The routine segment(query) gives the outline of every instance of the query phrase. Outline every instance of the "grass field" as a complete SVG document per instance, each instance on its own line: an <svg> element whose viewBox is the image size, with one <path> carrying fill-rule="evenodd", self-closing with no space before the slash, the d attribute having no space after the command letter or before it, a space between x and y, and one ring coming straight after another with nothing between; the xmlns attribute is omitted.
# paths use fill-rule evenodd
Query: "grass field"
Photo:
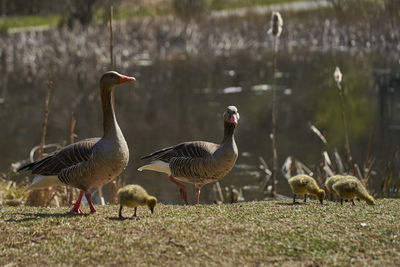
<svg viewBox="0 0 400 267"><path fill-rule="evenodd" d="M392 266L400 261L400 200L378 200L377 206L369 206L362 202L353 207L348 203L343 206L330 202L321 206L315 201L305 205L289 205L290 201L271 201L221 205L200 205L196 206L158 205L153 215L143 207L138 210L139 219L127 219L122 221L117 218L118 206L104 206L98 208L99 214L84 216L75 216L67 214L68 208L3 207L0 211L0 266L27 265L112 265L116 264L135 265L212 265L217 266L246 265L321 265ZM126 209L124 216L132 216L133 210Z"/></svg>

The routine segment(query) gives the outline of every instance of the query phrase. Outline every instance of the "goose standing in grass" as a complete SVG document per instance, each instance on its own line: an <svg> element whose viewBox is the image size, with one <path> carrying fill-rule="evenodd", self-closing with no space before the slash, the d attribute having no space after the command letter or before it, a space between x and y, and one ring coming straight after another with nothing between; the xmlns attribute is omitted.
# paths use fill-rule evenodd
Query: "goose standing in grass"
<svg viewBox="0 0 400 267"><path fill-rule="evenodd" d="M135 78L122 75L114 71L110 71L103 74L100 80L100 87L103 115L103 122L104 134L102 138L92 138L83 140L69 145L35 162L28 164L18 170L28 170L35 174L39 174L34 179L32 183L27 189L40 189L52 186L67 185L80 189L80 193L78 198L71 211L72 213L83 214L80 208L82 198L84 193L89 204L91 213L97 212L93 205L89 189L101 186L111 181L116 177L124 170L128 163L129 157L129 152L128 147L121 130L117 122L114 110L114 87L120 84L135 81Z"/></svg>
<svg viewBox="0 0 400 267"><path fill-rule="evenodd" d="M325 191L319 187L315 179L307 175L301 174L300 174L289 179L288 181L294 195L293 198L293 204L297 203L296 200L296 194L304 194L304 203L306 203L307 194L310 194L316 196L319 200L321 204L323 204L323 200L325 197Z"/></svg>
<svg viewBox="0 0 400 267"><path fill-rule="evenodd" d="M228 106L223 115L224 125L224 136L221 144L217 144L203 141L195 141L183 143L157 151L147 156L142 157L142 159L150 159L150 163L139 168L138 171L146 170L150 170L168 174L168 178L179 187L180 197L188 205L187 191L184 185L178 182L177 180L190 183L195 184L195 204L199 204L199 199L200 191L203 185L217 181L222 178L230 172L234 165L238 156L238 150L234 138L234 131L239 119L239 114L236 106Z"/></svg>
<svg viewBox="0 0 400 267"><path fill-rule="evenodd" d="M358 198L362 200L365 200L369 205L373 205L375 204L375 200L368 192L362 183L356 177L348 176L349 178L337 181L337 182L333 184L333 191L340 197L341 205L343 205L343 200L353 200L354 198ZM355 205L354 201L352 201L352 204Z"/></svg>
<svg viewBox="0 0 400 267"><path fill-rule="evenodd" d="M119 189L117 193L120 205L119 216L120 220L124 218L122 215L122 210L124 206L129 207L134 207L134 213L133 217L137 217L137 206L147 206L150 210L152 214L154 212L154 208L157 203L157 199L154 197L149 195L145 189L139 185L128 185L120 189Z"/></svg>

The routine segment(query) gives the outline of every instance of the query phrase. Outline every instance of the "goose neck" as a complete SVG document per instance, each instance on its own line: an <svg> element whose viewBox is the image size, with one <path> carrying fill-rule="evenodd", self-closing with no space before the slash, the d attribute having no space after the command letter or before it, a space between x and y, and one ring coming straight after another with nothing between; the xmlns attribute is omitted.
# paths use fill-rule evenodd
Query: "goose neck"
<svg viewBox="0 0 400 267"><path fill-rule="evenodd" d="M117 123L114 108L114 88L110 87L101 86L101 96L103 115L103 122L104 136L115 134L119 127Z"/></svg>
<svg viewBox="0 0 400 267"><path fill-rule="evenodd" d="M223 143L224 143L230 140L231 142L234 138L234 132L236 125L232 123L224 122L224 134Z"/></svg>

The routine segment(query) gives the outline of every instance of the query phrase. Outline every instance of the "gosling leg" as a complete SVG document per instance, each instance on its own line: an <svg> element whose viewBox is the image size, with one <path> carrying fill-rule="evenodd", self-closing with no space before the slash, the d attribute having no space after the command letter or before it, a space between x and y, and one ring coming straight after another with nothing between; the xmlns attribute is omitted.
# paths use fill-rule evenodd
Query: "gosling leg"
<svg viewBox="0 0 400 267"><path fill-rule="evenodd" d="M308 194L304 194L304 203L306 203L307 195Z"/></svg>
<svg viewBox="0 0 400 267"><path fill-rule="evenodd" d="M293 197L293 204L296 204L296 194L294 194Z"/></svg>
<svg viewBox="0 0 400 267"><path fill-rule="evenodd" d="M120 205L119 213L119 217L120 219L124 219L124 217L122 215L122 211L123 207L124 206Z"/></svg>
<svg viewBox="0 0 400 267"><path fill-rule="evenodd" d="M169 177L168 175L169 180L178 186L179 188L180 195L181 199L186 203L184 204L188 204L188 200L187 191L184 185L175 180L171 174Z"/></svg>
<svg viewBox="0 0 400 267"><path fill-rule="evenodd" d="M355 206L355 203L353 198L351 201L353 206Z"/></svg>
<svg viewBox="0 0 400 267"><path fill-rule="evenodd" d="M342 206L343 204L343 199L340 199L340 202Z"/></svg>
<svg viewBox="0 0 400 267"><path fill-rule="evenodd" d="M133 218L136 218L137 216L137 207L134 208L134 213Z"/></svg>

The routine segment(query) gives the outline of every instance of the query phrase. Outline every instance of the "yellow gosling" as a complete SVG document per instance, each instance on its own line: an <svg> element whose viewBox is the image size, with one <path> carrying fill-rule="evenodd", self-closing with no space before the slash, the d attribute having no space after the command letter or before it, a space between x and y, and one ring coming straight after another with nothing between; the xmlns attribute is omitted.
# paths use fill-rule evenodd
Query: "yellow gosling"
<svg viewBox="0 0 400 267"><path fill-rule="evenodd" d="M122 210L124 206L131 207L135 208L133 217L137 217L137 206L147 206L150 210L152 214L154 212L154 208L157 204L157 200L155 197L148 195L145 189L139 185L128 185L120 189L119 189L117 193L120 205L119 216L120 219L124 218L122 215Z"/></svg>
<svg viewBox="0 0 400 267"><path fill-rule="evenodd" d="M310 177L311 176L301 174L293 177L288 180L290 186L294 195L293 198L293 204L297 203L296 202L296 194L304 194L304 203L306 203L307 194L310 194L316 196L319 200L321 204L323 204L323 200L325 197L325 191L319 187L317 183L314 178Z"/></svg>
<svg viewBox="0 0 400 267"><path fill-rule="evenodd" d="M336 175L329 177L325 182L325 187L328 192L331 196L331 200L332 200L332 196L333 190L332 188L333 184L340 180L342 180L346 179L346 176L342 175Z"/></svg>
<svg viewBox="0 0 400 267"><path fill-rule="evenodd" d="M353 200L354 198L358 198L367 202L367 204L371 205L375 205L375 199L370 195L369 194L363 184L357 178L352 176L348 176L347 179L341 180L337 182L333 185L333 191L340 197L341 201L341 205L343 205L343 200L352 200L353 205L355 205L354 201Z"/></svg>

